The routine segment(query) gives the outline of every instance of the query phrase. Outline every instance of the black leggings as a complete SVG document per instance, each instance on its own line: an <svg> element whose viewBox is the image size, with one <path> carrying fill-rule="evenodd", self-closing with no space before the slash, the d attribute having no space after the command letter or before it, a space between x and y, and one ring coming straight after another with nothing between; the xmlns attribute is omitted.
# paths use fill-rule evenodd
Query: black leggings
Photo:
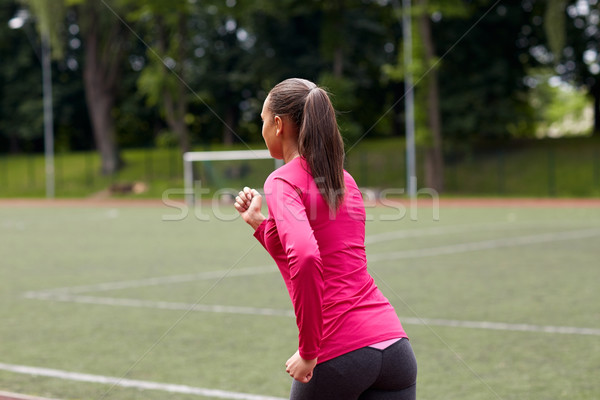
<svg viewBox="0 0 600 400"><path fill-rule="evenodd" d="M292 384L290 400L416 400L416 386L417 364L412 348L407 339L402 339L383 350L367 347L362 348L317 365L314 370L312 379L306 385L295 380Z"/></svg>

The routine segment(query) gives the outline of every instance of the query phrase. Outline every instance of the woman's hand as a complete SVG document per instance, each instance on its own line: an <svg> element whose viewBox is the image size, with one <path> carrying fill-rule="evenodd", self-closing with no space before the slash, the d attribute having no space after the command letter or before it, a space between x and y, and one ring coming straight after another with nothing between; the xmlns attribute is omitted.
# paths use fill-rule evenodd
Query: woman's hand
<svg viewBox="0 0 600 400"><path fill-rule="evenodd" d="M294 379L303 383L308 383L311 379L313 375L313 371L317 363L317 358L310 360L304 360L299 354L298 350L294 355L287 360L286 365L286 371Z"/></svg>
<svg viewBox="0 0 600 400"><path fill-rule="evenodd" d="M255 231L266 218L261 212L262 201L262 197L258 191L254 189L250 189L249 187L245 187L239 193L235 200L234 206L246 223L248 223Z"/></svg>

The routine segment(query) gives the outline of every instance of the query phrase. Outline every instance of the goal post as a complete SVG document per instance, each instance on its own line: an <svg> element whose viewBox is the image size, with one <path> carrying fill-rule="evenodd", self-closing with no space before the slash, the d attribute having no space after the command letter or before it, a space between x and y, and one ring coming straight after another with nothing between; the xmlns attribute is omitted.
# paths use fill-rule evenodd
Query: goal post
<svg viewBox="0 0 600 400"><path fill-rule="evenodd" d="M194 175L193 162L214 161L252 160L268 159L272 159L269 150L239 150L235 151L211 151L187 152L183 154L184 184L186 201L188 205L192 205L194 201ZM283 165L283 161L281 160L274 159L275 165L275 169Z"/></svg>

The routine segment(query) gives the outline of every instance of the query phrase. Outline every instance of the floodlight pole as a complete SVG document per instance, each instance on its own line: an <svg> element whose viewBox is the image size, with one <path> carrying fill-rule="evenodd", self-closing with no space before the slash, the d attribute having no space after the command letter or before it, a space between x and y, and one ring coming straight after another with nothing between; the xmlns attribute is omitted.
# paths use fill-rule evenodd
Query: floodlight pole
<svg viewBox="0 0 600 400"><path fill-rule="evenodd" d="M46 198L55 198L55 181L54 158L54 142L53 119L52 81L51 62L51 51L49 37L48 33L41 33L42 70L43 90L44 129L45 166L46 180Z"/></svg>
<svg viewBox="0 0 600 400"><path fill-rule="evenodd" d="M46 186L46 198L55 198L55 181L54 158L54 141L53 118L52 84L51 61L51 50L48 29L43 29L41 33L41 62L42 70L43 104L44 134L45 164ZM20 29L27 23L30 18L29 12L25 9L20 9L8 22L9 29Z"/></svg>
<svg viewBox="0 0 600 400"><path fill-rule="evenodd" d="M404 53L405 91L405 114L406 136L406 158L407 192L410 198L415 198L417 182L416 176L415 135L414 103L413 79L411 70L412 66L412 38L411 15L411 0L402 0L402 17Z"/></svg>

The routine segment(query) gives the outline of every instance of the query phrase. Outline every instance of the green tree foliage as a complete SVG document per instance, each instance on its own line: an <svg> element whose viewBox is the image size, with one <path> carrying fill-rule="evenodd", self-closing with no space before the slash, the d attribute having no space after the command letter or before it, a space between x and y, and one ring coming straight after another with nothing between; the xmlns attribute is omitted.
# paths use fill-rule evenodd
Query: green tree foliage
<svg viewBox="0 0 600 400"><path fill-rule="evenodd" d="M531 64L554 69L555 74L568 84L585 89L593 100L594 106L594 122L593 131L596 135L600 133L600 6L596 0L553 0L549 1L529 0L525 3L530 16L529 29L521 33L520 41L529 48L531 56Z"/></svg>
<svg viewBox="0 0 600 400"><path fill-rule="evenodd" d="M157 1L146 1L142 3L131 1L133 10L128 16L128 20L134 22L137 29L137 35L143 34L144 43L150 45L146 50L147 64L143 68L138 80L138 88L142 94L146 95L147 104L151 106L158 106L161 111L161 116L165 119L171 133L177 138L182 152L191 151L191 145L188 127L188 121L193 117L189 112L189 104L192 98L193 91L189 85L190 81L191 57L187 38L194 35L190 28L191 5L188 1L180 0L171 2ZM147 22L151 22L151 27L146 27Z"/></svg>
<svg viewBox="0 0 600 400"><path fill-rule="evenodd" d="M0 57L3 61L0 68L0 150L13 152L26 151L39 151L43 149L43 125L42 82L40 58L40 35L35 15L30 15L18 29L10 29L7 23L0 24ZM62 45L63 49L59 53L61 42L55 43L53 53L55 60L52 65L52 73L54 80L54 127L57 151L73 149L90 149L92 139L88 137L89 125L83 90L80 67L81 60L77 51L72 46L79 46L78 36L68 33L65 28L61 35L55 35L55 40L75 40L71 46ZM18 16L22 16L25 4L10 0L0 0L0 20L9 21ZM72 15L62 15L65 27L74 24L74 19Z"/></svg>
<svg viewBox="0 0 600 400"><path fill-rule="evenodd" d="M41 68L35 52L37 48L36 35L30 25L25 25L20 29L10 29L7 23L1 23L0 28L0 57L2 61L0 71L0 137L7 147L13 152L18 152L24 146L31 147L33 139L41 137L43 130ZM0 0L0 21L8 21L14 17L19 7L12 1Z"/></svg>
<svg viewBox="0 0 600 400"><path fill-rule="evenodd" d="M548 0L544 14L544 28L550 50L555 54L561 54L565 46L565 22L566 18L565 9L567 1L565 0Z"/></svg>
<svg viewBox="0 0 600 400"><path fill-rule="evenodd" d="M53 51L53 57L58 60L62 59L64 46L63 38L65 29L64 23L65 15L65 0L24 0L24 4L26 4L34 15L36 19L36 26L41 35L48 37Z"/></svg>
<svg viewBox="0 0 600 400"><path fill-rule="evenodd" d="M494 2L484 1L472 4L472 11L467 19L443 18L433 29L439 53L444 55L440 69L440 94L444 134L449 143L460 146L486 139L506 138L513 136L531 135L534 129L532 111L528 103L526 94L527 88L523 82L527 68L520 55L527 53L527 49L520 49L515 46L521 29L528 21L528 17L518 2L511 3L503 2L492 8Z"/></svg>
<svg viewBox="0 0 600 400"><path fill-rule="evenodd" d="M318 82L333 92L342 131L349 148L362 137L400 135L404 132L402 99L405 90L401 62L402 27L394 0L342 0L311 2L300 0L258 0L253 2L210 0L104 0L28 0L37 20L49 21L56 50L62 42L63 55L55 51L55 100L59 140L67 149L94 145L103 156L105 172L114 172L120 164L118 145L135 146L178 143L183 152L199 144L260 141L258 116L267 91L280 80L297 75ZM562 36L544 32L545 21L556 21L563 15L566 35L563 54L547 60L548 65L558 59L557 72L570 77L593 91L597 67L597 34L592 32L597 9L589 0L587 15L580 16L574 0L498 2L490 0L414 0L414 55L413 74L416 80L418 143L437 150L443 145L434 135L436 118L445 150L485 139L532 135L537 117L529 105L529 87L523 83L529 68L540 64L539 55L556 53ZM0 116L0 145L4 150L41 135L41 97L39 65L23 31L14 31L2 26L0 44L4 56L15 61L0 65L2 108ZM16 0L0 0L3 18L8 19L24 4ZM425 41L424 26L432 35ZM584 38L573 40L573 31Z"/></svg>
<svg viewBox="0 0 600 400"><path fill-rule="evenodd" d="M575 87L560 81L551 68L539 68L530 71L530 79L535 80L530 91L530 102L534 106L536 121L536 137L558 137L568 135L580 135L589 133L589 117L591 113L591 107L584 89Z"/></svg>

